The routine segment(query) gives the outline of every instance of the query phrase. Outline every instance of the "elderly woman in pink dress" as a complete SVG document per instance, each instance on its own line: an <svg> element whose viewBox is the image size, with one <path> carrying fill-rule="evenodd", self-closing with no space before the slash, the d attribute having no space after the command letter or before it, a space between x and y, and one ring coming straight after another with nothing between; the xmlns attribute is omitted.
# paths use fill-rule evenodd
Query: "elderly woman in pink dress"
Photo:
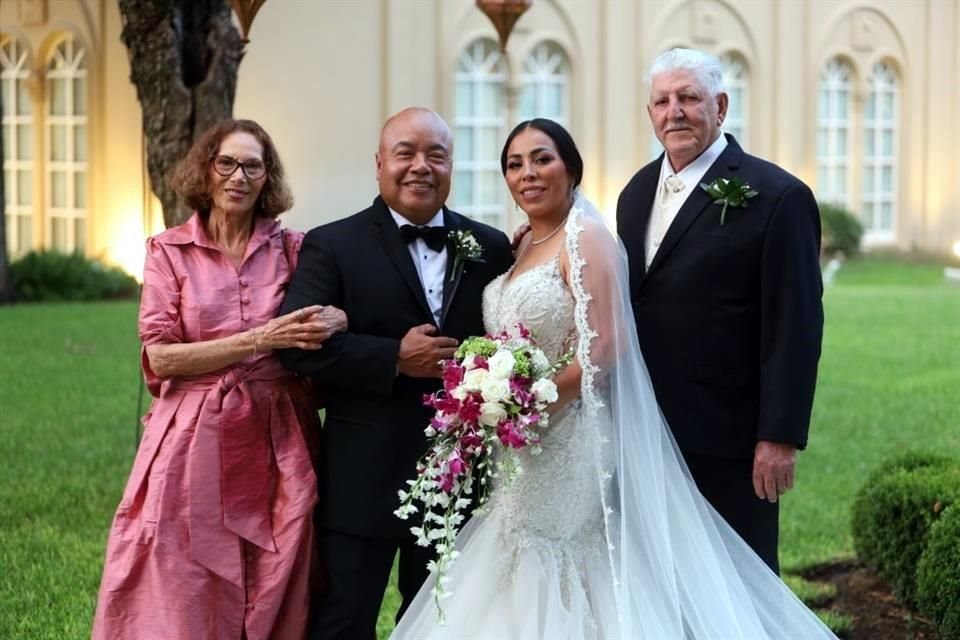
<svg viewBox="0 0 960 640"><path fill-rule="evenodd" d="M145 422L145 432L110 533L93 629L96 640L301 640L306 628L313 539L312 513L317 497L314 469L317 416L304 381L285 370L272 353L279 348L319 349L330 334L347 329L345 314L334 307L309 307L275 318L294 270L302 234L283 230L275 218L293 204L276 150L268 134L252 120L227 120L203 134L174 173L172 183L195 213L188 221L148 240L139 322L144 376L155 399Z"/></svg>

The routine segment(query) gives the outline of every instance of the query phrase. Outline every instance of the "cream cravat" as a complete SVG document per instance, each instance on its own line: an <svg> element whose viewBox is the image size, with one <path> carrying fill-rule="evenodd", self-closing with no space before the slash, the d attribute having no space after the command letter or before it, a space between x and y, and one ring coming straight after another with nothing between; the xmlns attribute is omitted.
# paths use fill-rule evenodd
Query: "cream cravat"
<svg viewBox="0 0 960 640"><path fill-rule="evenodd" d="M672 173L664 180L658 200L655 206L649 231L649 239L646 261L648 268L655 256L680 203L683 199L683 193L686 188L684 181Z"/></svg>

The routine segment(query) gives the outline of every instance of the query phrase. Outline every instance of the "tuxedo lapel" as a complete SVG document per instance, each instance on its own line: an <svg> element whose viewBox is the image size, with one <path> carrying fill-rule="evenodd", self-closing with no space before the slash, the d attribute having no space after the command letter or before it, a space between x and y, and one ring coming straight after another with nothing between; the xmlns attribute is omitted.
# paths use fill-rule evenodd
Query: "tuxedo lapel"
<svg viewBox="0 0 960 640"><path fill-rule="evenodd" d="M727 146L707 171L682 206L668 229L658 250L646 274L648 274L659 267L673 250L699 216L714 202L700 186L700 183L709 184L719 177L730 177L739 166L743 151L731 136L727 136L728 142Z"/></svg>
<svg viewBox="0 0 960 640"><path fill-rule="evenodd" d="M410 290L426 317L433 321L433 315L427 302L423 287L408 249L408 245L404 241L395 222L385 204L378 197L374 205L376 210L373 231L374 235Z"/></svg>
<svg viewBox="0 0 960 640"><path fill-rule="evenodd" d="M443 286L443 296L440 327L444 326L447 314L463 274L466 262L461 261L456 266L456 270L453 269L456 262L456 248L454 243L448 239L447 245L447 258L446 269ZM444 224L448 234L448 238L451 233L458 231L462 228L460 216L444 207Z"/></svg>

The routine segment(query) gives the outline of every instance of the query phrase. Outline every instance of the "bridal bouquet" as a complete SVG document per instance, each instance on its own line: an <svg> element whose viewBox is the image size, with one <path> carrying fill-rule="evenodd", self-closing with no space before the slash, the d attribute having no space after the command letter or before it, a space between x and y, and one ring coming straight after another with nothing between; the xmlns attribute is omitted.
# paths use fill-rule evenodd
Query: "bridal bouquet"
<svg viewBox="0 0 960 640"><path fill-rule="evenodd" d="M420 546L435 546L438 558L430 562L429 569L438 575L434 596L438 601L449 594L444 590L445 574L458 554L454 547L455 537L465 518L462 512L476 500L478 507L486 502L492 478L498 477L507 481L521 470L515 452L521 448L539 454L540 430L548 425L546 406L557 399L557 388L551 377L573 359L570 353L552 365L524 326L517 325L515 334L504 332L496 336L470 337L462 343L451 360L443 361L442 368L443 389L424 397L424 404L437 411L425 432L432 444L418 465L416 479L407 481L410 490L399 492L401 506L393 513L405 521L419 509L414 503L421 503L424 513L421 525L410 528Z"/></svg>

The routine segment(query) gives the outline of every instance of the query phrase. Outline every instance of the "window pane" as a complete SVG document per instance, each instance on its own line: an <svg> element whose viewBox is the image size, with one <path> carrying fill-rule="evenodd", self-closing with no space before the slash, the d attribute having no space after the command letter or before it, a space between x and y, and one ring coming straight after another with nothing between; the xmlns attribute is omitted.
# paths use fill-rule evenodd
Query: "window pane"
<svg viewBox="0 0 960 640"><path fill-rule="evenodd" d="M535 98L536 88L532 85L525 85L522 89L521 94L519 111L520 119L524 120L533 118L536 111L536 102Z"/></svg>
<svg viewBox="0 0 960 640"><path fill-rule="evenodd" d="M868 229L872 229L874 226L874 206L872 202L865 202L862 207L862 218L864 225Z"/></svg>
<svg viewBox="0 0 960 640"><path fill-rule="evenodd" d="M455 109L457 117L471 117L474 115L473 108L474 103L473 88L472 84L468 81L460 81L456 83Z"/></svg>
<svg viewBox="0 0 960 640"><path fill-rule="evenodd" d="M875 152L875 138L874 133L872 129L868 129L864 137L864 151L865 157L870 157L874 156Z"/></svg>
<svg viewBox="0 0 960 640"><path fill-rule="evenodd" d="M881 93L881 109L880 116L886 121L893 119L893 95L890 93Z"/></svg>
<svg viewBox="0 0 960 640"><path fill-rule="evenodd" d="M864 186L863 186L865 194L873 194L875 187L875 173L872 167L868 167L864 174Z"/></svg>
<svg viewBox="0 0 960 640"><path fill-rule="evenodd" d="M54 161L66 161L67 157L66 126L62 125L51 125L50 130L51 137L50 144L50 159Z"/></svg>
<svg viewBox="0 0 960 640"><path fill-rule="evenodd" d="M3 145L2 149L3 155L3 160L6 161L12 158L11 151L13 126L9 125L3 125Z"/></svg>
<svg viewBox="0 0 960 640"><path fill-rule="evenodd" d="M881 205L880 225L879 226L881 230L888 231L892 230L892 206L890 202L886 202Z"/></svg>
<svg viewBox="0 0 960 640"><path fill-rule="evenodd" d="M838 92L837 97L837 112L835 116L842 121L846 121L848 109L848 96L846 90Z"/></svg>
<svg viewBox="0 0 960 640"><path fill-rule="evenodd" d="M1 114L5 116L11 113L10 81L4 78L0 80L0 101L2 109Z"/></svg>
<svg viewBox="0 0 960 640"><path fill-rule="evenodd" d="M67 239L67 221L59 217L51 217L51 247L55 250L65 252L69 250Z"/></svg>
<svg viewBox="0 0 960 640"><path fill-rule="evenodd" d="M893 174L891 166L884 166L881 171L881 182L880 187L883 192L887 194L891 193L893 188Z"/></svg>
<svg viewBox="0 0 960 640"><path fill-rule="evenodd" d="M85 162L87 159L87 154L86 127L82 125L78 125L74 127L74 160L80 162Z"/></svg>
<svg viewBox="0 0 960 640"><path fill-rule="evenodd" d="M564 85L554 83L546 84L545 91L545 100L544 111L551 117L558 119L562 119L565 114L565 89Z"/></svg>
<svg viewBox="0 0 960 640"><path fill-rule="evenodd" d="M472 205L474 198L473 180L474 176L472 172L464 171L455 172L453 185L456 195L456 201L464 205Z"/></svg>
<svg viewBox="0 0 960 640"><path fill-rule="evenodd" d="M4 173L4 184L12 186L12 179L13 171L4 167L3 175ZM9 186L4 190L4 204L9 205L11 201L13 189Z"/></svg>
<svg viewBox="0 0 960 640"><path fill-rule="evenodd" d="M499 203L499 190L502 179L499 172L486 170L480 173L479 195L478 202L486 205Z"/></svg>
<svg viewBox="0 0 960 640"><path fill-rule="evenodd" d="M73 79L73 89L74 93L73 98L73 113L77 115L84 115L87 113L86 104L86 79L81 77Z"/></svg>
<svg viewBox="0 0 960 640"><path fill-rule="evenodd" d="M27 124L17 126L17 159L28 161L32 160L33 141L32 130L32 126Z"/></svg>
<svg viewBox="0 0 960 640"><path fill-rule="evenodd" d="M32 220L30 216L26 215L18 215L17 234L17 247L20 252L25 252L31 249L33 245L32 236Z"/></svg>
<svg viewBox="0 0 960 640"><path fill-rule="evenodd" d="M472 128L462 126L456 128L454 154L455 157L458 162L468 161L474 159L474 132Z"/></svg>
<svg viewBox="0 0 960 640"><path fill-rule="evenodd" d="M840 156L845 158L847 153L847 133L846 129L837 129L837 142L836 155Z"/></svg>
<svg viewBox="0 0 960 640"><path fill-rule="evenodd" d="M32 180L32 170L19 170L17 173L17 204L21 206L30 206L32 203L32 191L33 187Z"/></svg>
<svg viewBox="0 0 960 640"><path fill-rule="evenodd" d="M497 127L483 127L479 129L480 138L479 159L486 161L493 161L499 158L501 141Z"/></svg>
<svg viewBox="0 0 960 640"><path fill-rule="evenodd" d="M817 155L822 158L828 155L828 150L827 134L826 130L821 128L822 129L818 129L817 136Z"/></svg>
<svg viewBox="0 0 960 640"><path fill-rule="evenodd" d="M85 249L85 228L86 230L85 220L81 218L74 219L74 242L73 251L81 253L84 253Z"/></svg>
<svg viewBox="0 0 960 640"><path fill-rule="evenodd" d="M32 105L26 83L23 79L17 80L17 110L20 115L29 115L32 111ZM5 99L5 106L6 104L6 97Z"/></svg>
<svg viewBox="0 0 960 640"><path fill-rule="evenodd" d="M51 174L51 203L53 207L62 208L67 207L67 194L66 173L61 171L53 171Z"/></svg>
<svg viewBox="0 0 960 640"><path fill-rule="evenodd" d="M868 98L866 102L865 113L865 119L871 120L875 118L876 107L875 102L875 96L871 93Z"/></svg>
<svg viewBox="0 0 960 640"><path fill-rule="evenodd" d="M893 156L893 131L888 129L881 132L881 148L880 153L885 156Z"/></svg>
<svg viewBox="0 0 960 640"><path fill-rule="evenodd" d="M50 113L54 115L66 115L67 111L66 100L66 80L59 78L51 78L48 82L48 86L50 105Z"/></svg>
<svg viewBox="0 0 960 640"><path fill-rule="evenodd" d="M487 117L495 117L499 114L503 107L504 102L503 97L503 85L499 82L486 82L481 85L481 94L482 98L481 111L480 115Z"/></svg>
<svg viewBox="0 0 960 640"><path fill-rule="evenodd" d="M74 207L78 209L86 209L86 174L83 172L77 172L74 176Z"/></svg>

